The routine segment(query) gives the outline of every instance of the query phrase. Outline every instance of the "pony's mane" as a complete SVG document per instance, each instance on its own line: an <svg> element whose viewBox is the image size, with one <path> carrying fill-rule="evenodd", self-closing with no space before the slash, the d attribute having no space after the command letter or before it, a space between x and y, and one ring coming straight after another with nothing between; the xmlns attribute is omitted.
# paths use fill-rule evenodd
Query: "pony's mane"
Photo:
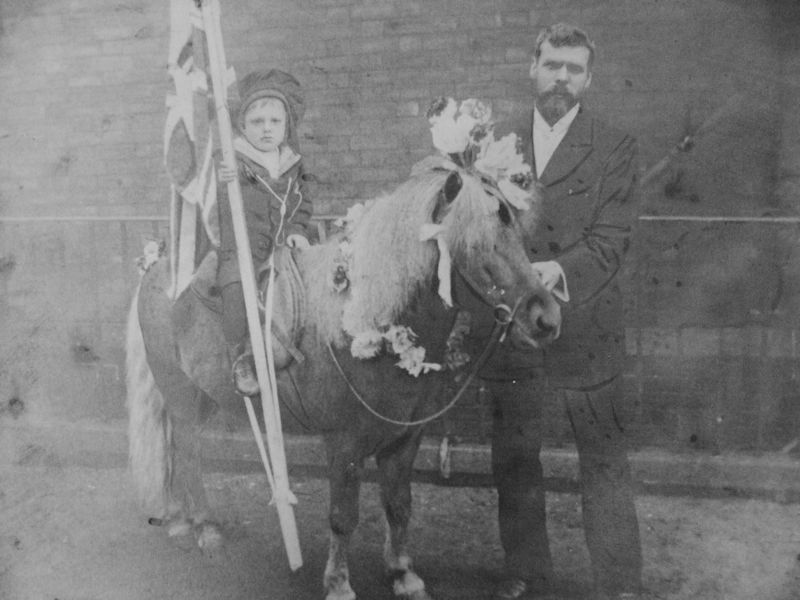
<svg viewBox="0 0 800 600"><path fill-rule="evenodd" d="M391 193L368 202L349 238L352 255L349 272L350 286L346 293L335 293L331 286L331 274L335 269L340 240L335 239L320 247L311 249L303 262L309 298L309 308L314 311L314 321L323 340L340 345L344 343L344 331L350 335L393 324L401 316L422 285L432 285L439 255L435 241L420 241L422 225L432 224L438 196L451 172L422 166L412 172L412 177ZM491 252L499 231L499 221L482 185L474 176L462 173L462 188L440 220L444 230L443 235L455 263L466 264L482 253Z"/></svg>
<svg viewBox="0 0 800 600"><path fill-rule="evenodd" d="M434 244L420 242L420 229L423 224L430 222L437 195L444 180L443 174L430 173L413 177L392 192L369 203L350 236L352 255L350 270L351 294L343 315L343 326L350 335L394 323L406 307L420 285L430 282L437 253Z"/></svg>

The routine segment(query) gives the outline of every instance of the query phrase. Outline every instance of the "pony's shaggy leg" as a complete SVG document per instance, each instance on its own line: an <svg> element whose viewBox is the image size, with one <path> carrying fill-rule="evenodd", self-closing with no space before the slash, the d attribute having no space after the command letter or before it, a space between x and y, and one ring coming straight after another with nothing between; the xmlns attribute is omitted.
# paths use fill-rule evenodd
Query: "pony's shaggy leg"
<svg viewBox="0 0 800 600"><path fill-rule="evenodd" d="M353 600L357 597L349 584L348 549L351 536L359 521L360 461L351 435L346 432L331 435L326 438L328 454L330 495L329 521L331 532L328 560L326 566L323 583L327 593L326 600Z"/></svg>
<svg viewBox="0 0 800 600"><path fill-rule="evenodd" d="M411 514L411 487L410 483L413 464L421 438L420 432L415 432L408 436L400 446L396 445L380 453L376 457L380 475L381 498L386 517L386 535L384 549L385 566L393 581L393 590L396 597L411 600L431 600L426 591L424 581L412 570L412 561L407 549L408 537L408 526Z"/></svg>
<svg viewBox="0 0 800 600"><path fill-rule="evenodd" d="M202 478L199 444L200 446L202 425L174 419L172 439L174 454L170 485L172 498L179 508L178 513L170 522L168 531L171 536L194 533L198 545L204 554L210 555L221 548L223 540L217 525L209 520L210 510Z"/></svg>
<svg viewBox="0 0 800 600"><path fill-rule="evenodd" d="M356 596L349 582L349 571L347 561L347 550L349 545L350 535L341 535L331 532L328 560L326 566L323 583L327 594L325 600L355 600Z"/></svg>

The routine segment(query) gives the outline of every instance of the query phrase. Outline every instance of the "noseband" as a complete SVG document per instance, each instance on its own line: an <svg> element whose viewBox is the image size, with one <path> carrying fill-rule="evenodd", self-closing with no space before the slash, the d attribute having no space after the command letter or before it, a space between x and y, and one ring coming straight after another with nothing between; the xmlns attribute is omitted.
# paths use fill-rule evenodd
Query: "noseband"
<svg viewBox="0 0 800 600"><path fill-rule="evenodd" d="M505 339L508 330L517 317L518 312L522 302L522 298L517 299L513 308L504 302L496 301L489 292L485 290L469 275L461 269L454 265L454 270L459 277L463 280L470 292L487 306L492 309L496 327L500 324L504 328L502 336L497 343L502 343ZM490 290L497 290L498 295L502 296L506 293L504 289L493 286Z"/></svg>

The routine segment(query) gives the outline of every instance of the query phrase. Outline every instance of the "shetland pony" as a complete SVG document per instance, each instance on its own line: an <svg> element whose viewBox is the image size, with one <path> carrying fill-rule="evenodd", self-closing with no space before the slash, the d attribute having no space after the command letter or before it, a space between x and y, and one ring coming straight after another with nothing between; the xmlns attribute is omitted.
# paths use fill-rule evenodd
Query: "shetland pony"
<svg viewBox="0 0 800 600"><path fill-rule="evenodd" d="M359 474L366 457L375 457L379 472L380 494L388 526L383 555L397 597L423 600L429 597L407 551L407 535L411 509L411 475L424 427L402 424L426 419L441 405L440 390L455 374L445 369L413 376L396 365L397 357L384 352L371 358L356 358L350 350L351 334L396 324L408 326L419 336L415 342L426 350L425 361L442 361L457 312L493 311L508 327L503 343L541 346L556 337L560 322L559 306L531 268L524 252L522 219L534 216L535 208L520 212L505 201L496 189L449 162L446 166L424 161L394 192L371 201L349 236L348 289L334 289L331 277L341 263L342 239L335 238L297 254L297 261L305 287L307 309L303 336L298 348L305 359L279 371L281 414L324 436L328 456L330 545L323 583L327 600L355 599L348 573L347 546L358 521ZM199 458L200 431L216 409L233 409L243 401L234 393L219 315L189 287L173 302L169 296L169 261L161 259L144 272L130 310L126 345L130 462L140 496L150 515L167 524L171 535L195 533L200 548L213 551L223 540L211 516L202 481ZM452 308L441 299L440 259L448 252L451 257ZM420 228L439 225L439 240L420 241Z"/></svg>

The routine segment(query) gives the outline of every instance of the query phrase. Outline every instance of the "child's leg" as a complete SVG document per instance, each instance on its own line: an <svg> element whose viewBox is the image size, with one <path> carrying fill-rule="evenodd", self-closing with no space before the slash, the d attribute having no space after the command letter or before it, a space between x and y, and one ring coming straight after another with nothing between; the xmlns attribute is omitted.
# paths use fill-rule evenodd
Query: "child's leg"
<svg viewBox="0 0 800 600"><path fill-rule="evenodd" d="M245 306L241 282L233 282L222 288L222 300L223 306L222 317L223 333L226 341L231 347L242 343L246 338L248 331Z"/></svg>
<svg viewBox="0 0 800 600"><path fill-rule="evenodd" d="M251 351L247 344L248 336L248 326L246 316L246 311L241 282L234 282L223 287L222 292L223 311L222 316L223 333L228 346L228 352L232 367L235 385L238 391L244 395L251 396L260 393Z"/></svg>

